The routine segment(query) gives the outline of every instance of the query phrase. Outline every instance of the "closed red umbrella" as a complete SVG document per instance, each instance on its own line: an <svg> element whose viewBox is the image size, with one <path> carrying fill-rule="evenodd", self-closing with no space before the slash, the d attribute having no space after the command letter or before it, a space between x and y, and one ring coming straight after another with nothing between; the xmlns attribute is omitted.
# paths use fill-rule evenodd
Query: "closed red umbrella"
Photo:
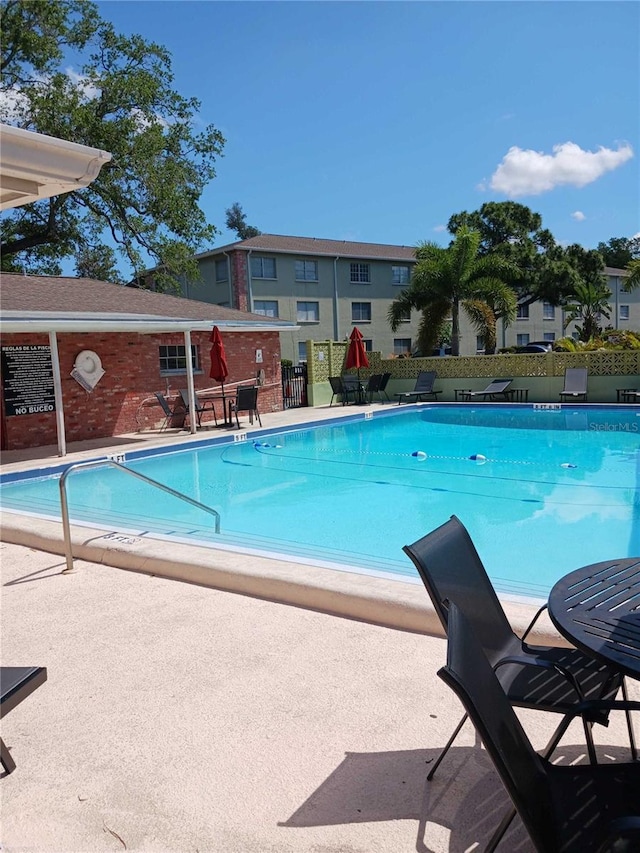
<svg viewBox="0 0 640 853"><path fill-rule="evenodd" d="M229 374L224 346L222 340L218 327L214 325L210 339L212 345L210 353L211 362L210 377L221 384L223 386Z"/></svg>
<svg viewBox="0 0 640 853"><path fill-rule="evenodd" d="M359 371L361 367L369 367L369 363L367 357L362 335L357 327L354 327L350 336L350 340L345 363L345 369L357 368L359 377Z"/></svg>

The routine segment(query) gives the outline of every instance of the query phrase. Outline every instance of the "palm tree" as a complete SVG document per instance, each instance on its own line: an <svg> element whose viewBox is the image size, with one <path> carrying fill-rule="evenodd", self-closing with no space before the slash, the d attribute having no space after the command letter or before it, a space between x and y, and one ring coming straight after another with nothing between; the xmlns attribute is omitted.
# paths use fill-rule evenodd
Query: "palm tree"
<svg viewBox="0 0 640 853"><path fill-rule="evenodd" d="M572 321L582 320L582 326L577 326L579 340L586 342L598 336L601 332L600 320L601 316L610 318L610 308L609 301L612 295L610 290L602 282L584 281L574 285L573 301L565 306L566 313L564 325L565 329Z"/></svg>
<svg viewBox="0 0 640 853"><path fill-rule="evenodd" d="M466 312L475 328L485 341L485 352L495 351L497 318L503 317L507 324L515 319L517 300L516 293L505 281L518 276L518 269L510 262L493 253L479 258L480 233L463 226L459 230L449 247L444 248L432 242L422 242L416 249L417 261L409 287L394 300L389 309L388 320L394 332L411 309L422 311L418 334L418 347L423 354L430 354L436 343L440 327L450 316L451 322L451 346L453 355L459 355L460 341L460 307Z"/></svg>
<svg viewBox="0 0 640 853"><path fill-rule="evenodd" d="M627 266L626 269L630 274L623 284L623 288L626 292L630 292L640 286L640 258L635 258L630 261Z"/></svg>

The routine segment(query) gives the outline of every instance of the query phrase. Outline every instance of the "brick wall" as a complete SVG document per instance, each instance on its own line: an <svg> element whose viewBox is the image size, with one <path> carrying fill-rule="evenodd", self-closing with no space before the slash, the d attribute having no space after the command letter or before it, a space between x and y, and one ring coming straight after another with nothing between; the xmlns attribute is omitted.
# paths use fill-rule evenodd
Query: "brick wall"
<svg viewBox="0 0 640 853"><path fill-rule="evenodd" d="M153 395L157 391L174 394L187 386L186 375L161 376L159 364L159 344L185 345L182 333L174 334L148 335L124 333L60 333L58 343L67 442L121 435L160 426L165 418ZM259 410L263 413L281 410L283 406L280 367L280 345L278 332L222 333L230 373L227 383L255 380L258 370L263 368L265 377L259 396ZM2 448L8 450L57 444L56 412L5 417L4 394L2 404ZM99 354L105 374L91 393L84 390L70 375L77 355L81 350L92 350ZM195 390L216 387L209 377L209 333L192 333L191 342L198 347L202 372L194 375ZM5 334L0 337L0 346L49 344L48 334ZM256 349L262 349L263 363L256 364Z"/></svg>
<svg viewBox="0 0 640 853"><path fill-rule="evenodd" d="M230 255L231 261L231 273L233 300L234 302L233 307L243 311L249 311L248 296L248 267L247 265L248 253L243 251L235 251Z"/></svg>

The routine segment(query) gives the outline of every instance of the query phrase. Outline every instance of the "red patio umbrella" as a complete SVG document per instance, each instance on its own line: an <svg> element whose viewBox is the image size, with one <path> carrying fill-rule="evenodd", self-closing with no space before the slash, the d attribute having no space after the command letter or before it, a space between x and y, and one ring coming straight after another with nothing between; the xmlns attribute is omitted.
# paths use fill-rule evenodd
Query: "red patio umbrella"
<svg viewBox="0 0 640 853"><path fill-rule="evenodd" d="M224 395L224 384L229 374L224 346L222 340L218 327L214 325L210 339L212 345L210 353L211 362L210 377L221 384Z"/></svg>
<svg viewBox="0 0 640 853"><path fill-rule="evenodd" d="M345 369L357 368L359 378L359 372L361 367L369 367L369 363L367 357L362 335L358 328L354 327L350 336L350 340L345 363Z"/></svg>

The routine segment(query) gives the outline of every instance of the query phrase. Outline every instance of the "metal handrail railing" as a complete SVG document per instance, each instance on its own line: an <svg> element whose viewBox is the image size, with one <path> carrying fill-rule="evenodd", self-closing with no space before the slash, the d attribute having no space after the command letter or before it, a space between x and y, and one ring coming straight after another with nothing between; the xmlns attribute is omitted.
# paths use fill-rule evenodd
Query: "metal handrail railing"
<svg viewBox="0 0 640 853"><path fill-rule="evenodd" d="M168 486L131 469L112 459L106 459L72 464L62 473L59 483L61 502L61 510L64 536L66 567L62 573L68 573L73 571L73 556L71 540L68 504L66 489L66 480L72 472L82 468L98 467L104 465L110 465L197 507L214 516L215 520L215 533L220 533L220 515L218 511L199 502Z"/></svg>

